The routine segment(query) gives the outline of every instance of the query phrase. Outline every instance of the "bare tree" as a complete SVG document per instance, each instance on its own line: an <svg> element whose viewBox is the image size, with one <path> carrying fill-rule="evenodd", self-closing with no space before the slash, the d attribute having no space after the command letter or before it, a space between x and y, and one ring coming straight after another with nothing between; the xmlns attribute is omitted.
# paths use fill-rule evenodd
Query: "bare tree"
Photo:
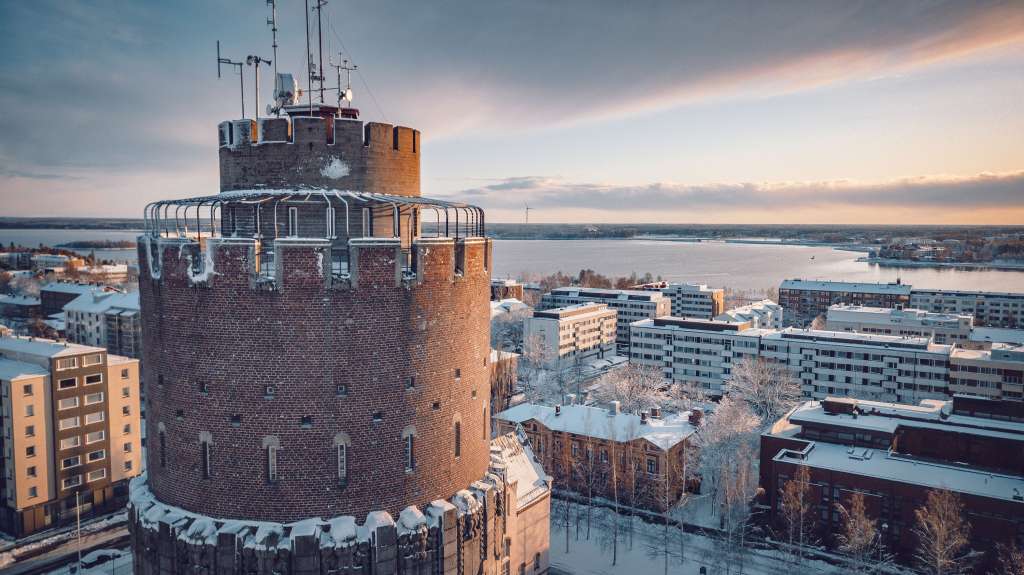
<svg viewBox="0 0 1024 575"><path fill-rule="evenodd" d="M784 483L782 498L782 513L786 523L789 542L795 559L798 564L802 563L804 558L804 547L809 541L809 537L813 523L813 514L815 507L815 502L811 492L810 471L806 465L800 465L792 478Z"/></svg>
<svg viewBox="0 0 1024 575"><path fill-rule="evenodd" d="M669 401L667 386L661 373L656 369L631 363L609 372L600 377L592 391L591 397L599 402L608 403L618 400L623 410L628 413L638 413L652 407L661 407Z"/></svg>
<svg viewBox="0 0 1024 575"><path fill-rule="evenodd" d="M964 572L966 566L963 550L969 546L970 526L963 518L963 506L958 495L945 489L929 490L924 506L915 510L916 526L912 529L918 540L918 545L915 557L924 572L934 575L946 575Z"/></svg>
<svg viewBox="0 0 1024 575"><path fill-rule="evenodd" d="M1008 545L998 544L998 554L999 568L998 575L1024 575L1024 550L1012 543Z"/></svg>
<svg viewBox="0 0 1024 575"><path fill-rule="evenodd" d="M762 426L771 425L799 402L801 395L800 386L786 366L760 358L745 358L734 365L727 387L731 395L746 402L752 411L761 421Z"/></svg>
<svg viewBox="0 0 1024 575"><path fill-rule="evenodd" d="M891 556L885 550L882 534L877 527L877 522L866 514L864 493L855 492L850 496L848 507L841 504L835 504L842 518L842 529L837 538L840 550L848 555L855 562L850 568L857 573L875 573L891 562Z"/></svg>

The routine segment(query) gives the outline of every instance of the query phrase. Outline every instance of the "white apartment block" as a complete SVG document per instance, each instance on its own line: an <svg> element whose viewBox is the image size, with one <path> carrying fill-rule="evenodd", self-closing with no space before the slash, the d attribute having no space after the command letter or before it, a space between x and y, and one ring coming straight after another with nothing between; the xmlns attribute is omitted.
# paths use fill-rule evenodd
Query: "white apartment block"
<svg viewBox="0 0 1024 575"><path fill-rule="evenodd" d="M677 317L686 317L702 319L711 319L724 311L724 288L710 288L703 284L657 282L658 283L646 284L636 287L646 291L659 291L671 300L671 315Z"/></svg>
<svg viewBox="0 0 1024 575"><path fill-rule="evenodd" d="M1024 399L1024 345L993 343L990 350L954 349L950 362L950 388L954 393L975 395L990 398Z"/></svg>
<svg viewBox="0 0 1024 575"><path fill-rule="evenodd" d="M603 303L617 312L617 321L616 344L620 349L629 350L630 323L639 320L671 315L671 300L662 293L649 291L570 287L562 287L553 290L542 297L538 309L544 310L575 305L588 302Z"/></svg>
<svg viewBox="0 0 1024 575"><path fill-rule="evenodd" d="M631 342L630 359L632 363L662 370L666 380L679 384L700 387L708 394L719 396L723 394L723 383L729 378L732 366L744 357L756 357L762 330L752 329L749 322L736 322L673 317L661 317L634 322L631 326Z"/></svg>
<svg viewBox="0 0 1024 575"><path fill-rule="evenodd" d="M933 312L972 315L976 326L1010 328L1024 328L1024 293L914 289L910 292L910 307Z"/></svg>
<svg viewBox="0 0 1024 575"><path fill-rule="evenodd" d="M963 344L969 341L973 327L973 318L969 315L931 312L917 309L884 308L842 304L838 304L828 307L825 329L832 331L857 332L886 335L933 338L935 343L954 343Z"/></svg>
<svg viewBox="0 0 1024 575"><path fill-rule="evenodd" d="M112 353L132 357L139 357L141 341L141 329L139 296L137 292L131 293L90 291L81 295L64 306L66 333L68 339L75 343L103 347Z"/></svg>
<svg viewBox="0 0 1024 575"><path fill-rule="evenodd" d="M774 329L781 329L783 325L783 307L768 298L760 301L728 310L716 316L714 320L737 322L749 322L753 328Z"/></svg>
<svg viewBox="0 0 1024 575"><path fill-rule="evenodd" d="M535 311L532 316L524 319L524 346L538 346L537 352L542 356L545 367L559 369L569 367L579 361L614 355L615 349L617 317L616 311L603 304L589 302L555 309Z"/></svg>

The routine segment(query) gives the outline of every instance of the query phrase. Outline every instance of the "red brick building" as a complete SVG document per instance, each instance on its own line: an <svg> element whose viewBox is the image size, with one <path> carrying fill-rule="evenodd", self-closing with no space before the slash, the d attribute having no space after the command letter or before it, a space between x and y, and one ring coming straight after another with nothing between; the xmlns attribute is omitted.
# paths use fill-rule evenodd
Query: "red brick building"
<svg viewBox="0 0 1024 575"><path fill-rule="evenodd" d="M292 117L237 121L221 124L221 194L155 203L146 208L146 231L138 243L148 432L148 477L133 484L131 520L136 573L196 572L474 573L509 567L508 524L515 510L506 503L508 484L488 472L491 465L489 312L491 244L484 236L483 212L475 207L419 197L419 134L414 130L341 117L331 106L317 105L311 115L305 105L290 110ZM547 571L545 539L544 560L525 573Z"/></svg>
<svg viewBox="0 0 1024 575"><path fill-rule="evenodd" d="M989 552L997 541L1024 543L1024 409L1021 403L957 396L951 402L927 401L918 406L895 404L843 398L807 402L793 410L761 438L760 480L773 521L781 526L781 493L784 486L802 464L810 470L812 500L817 502L815 530L825 543L833 544L842 524L836 504L846 505L852 492L864 493L868 514L876 519L887 546L901 558L908 561L916 547L914 511L923 505L929 489L946 489L959 494L972 529L971 548Z"/></svg>

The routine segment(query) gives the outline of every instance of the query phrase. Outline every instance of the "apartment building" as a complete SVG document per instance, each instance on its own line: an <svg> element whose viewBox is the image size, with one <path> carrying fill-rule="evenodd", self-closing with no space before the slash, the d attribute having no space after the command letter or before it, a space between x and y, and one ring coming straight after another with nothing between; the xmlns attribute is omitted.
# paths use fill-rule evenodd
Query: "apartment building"
<svg viewBox="0 0 1024 575"><path fill-rule="evenodd" d="M64 306L65 318L65 331L69 340L80 344L104 347L111 353L135 358L139 357L141 342L141 324L139 298L138 293L126 293L107 291L87 291Z"/></svg>
<svg viewBox="0 0 1024 575"><path fill-rule="evenodd" d="M0 294L0 317L12 319L25 320L35 317L40 317L41 313L41 303L39 298L27 296L4 294Z"/></svg>
<svg viewBox="0 0 1024 575"><path fill-rule="evenodd" d="M0 337L0 409L3 413L2 468L0 472L0 530L17 537L75 520L77 509L85 517L114 510L124 505L128 495L128 480L141 471L139 380L138 360L108 354L103 348L21 337Z"/></svg>
<svg viewBox="0 0 1024 575"><path fill-rule="evenodd" d="M911 286L898 283L861 283L830 281L816 281L796 279L782 281L779 290L779 303L785 311L784 326L806 327L817 317L825 314L831 305L842 303L885 308L896 308L909 307Z"/></svg>
<svg viewBox="0 0 1024 575"><path fill-rule="evenodd" d="M82 295L96 291L113 291L113 288L106 287L93 284L60 281L47 284L40 288L40 297L43 315L48 317L63 311L64 306Z"/></svg>
<svg viewBox="0 0 1024 575"><path fill-rule="evenodd" d="M1024 293L971 291L913 289L910 294L910 307L938 313L949 313L970 315L974 317L974 324L978 326L1008 328L1024 328Z"/></svg>
<svg viewBox="0 0 1024 575"><path fill-rule="evenodd" d="M915 514L930 490L945 489L957 493L964 507L964 517L971 525L971 548L987 552L997 543L1019 542L1024 535L1024 403L956 396L950 401L928 401L915 405L837 398L809 401L793 409L761 437L760 482L771 520L783 529L782 491L801 465L810 471L811 499L815 505L813 530L823 543L835 547L843 522L837 504L848 506L853 493L863 493L867 513L880 527L880 534L887 548L908 561L918 543L912 532L916 522ZM991 572L984 564L976 572Z"/></svg>
<svg viewBox="0 0 1024 575"><path fill-rule="evenodd" d="M784 316L783 307L768 298L760 301L731 309L715 316L715 320L734 322L749 322L752 328L779 329L783 327Z"/></svg>
<svg viewBox="0 0 1024 575"><path fill-rule="evenodd" d="M707 320L666 316L634 322L631 326L630 362L661 370L665 378L677 384L702 388L707 394L720 397L724 391L723 384L729 378L733 365L744 357L756 357L761 336L765 331L751 328L751 322Z"/></svg>
<svg viewBox="0 0 1024 575"><path fill-rule="evenodd" d="M973 326L973 319L970 315L930 312L923 310L913 309L884 308L856 305L836 304L827 309L825 329L832 331L859 332L883 335L896 335L908 337L930 337L937 343L954 343L963 344L969 341Z"/></svg>
<svg viewBox="0 0 1024 575"><path fill-rule="evenodd" d="M534 311L531 317L524 318L523 333L524 349L541 357L546 367L556 369L568 367L580 361L614 355L615 351L617 327L616 311L603 304L589 302L558 308Z"/></svg>
<svg viewBox="0 0 1024 575"><path fill-rule="evenodd" d="M574 404L554 406L521 403L495 416L499 434L521 429L543 467L552 476L555 487L613 500L617 490L620 502L658 511L663 509L665 501L675 501L686 486L684 469L688 442L700 424L702 414L698 411L663 415L656 409L653 413L631 414L622 413L616 401L608 409Z"/></svg>
<svg viewBox="0 0 1024 575"><path fill-rule="evenodd" d="M636 287L646 291L659 291L671 300L671 315L678 317L688 317L702 319L711 319L724 312L724 288L710 288L703 284L657 282Z"/></svg>
<svg viewBox="0 0 1024 575"><path fill-rule="evenodd" d="M994 343L989 350L961 349L954 349L950 358L949 388L952 393L966 394L994 399L1003 399L1024 400L1024 345Z"/></svg>
<svg viewBox="0 0 1024 575"><path fill-rule="evenodd" d="M569 287L562 287L553 290L542 297L538 309L543 310L569 306L588 302L603 303L617 312L616 344L619 350L628 352L630 335L629 328L630 323L644 319L670 315L672 303L670 299L660 292L637 290L627 290Z"/></svg>

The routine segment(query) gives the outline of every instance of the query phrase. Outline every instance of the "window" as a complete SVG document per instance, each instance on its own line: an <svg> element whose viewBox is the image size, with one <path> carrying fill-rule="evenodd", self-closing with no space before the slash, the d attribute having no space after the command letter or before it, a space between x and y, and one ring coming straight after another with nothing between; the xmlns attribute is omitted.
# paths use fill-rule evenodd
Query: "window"
<svg viewBox="0 0 1024 575"><path fill-rule="evenodd" d="M58 426L59 430L63 430L68 429L79 427L80 423L80 419L77 415L73 417L65 418L60 420Z"/></svg>
<svg viewBox="0 0 1024 575"><path fill-rule="evenodd" d="M415 467L414 439L414 435L410 433L406 435L404 444L406 471L409 472L413 471Z"/></svg>
<svg viewBox="0 0 1024 575"><path fill-rule="evenodd" d="M460 380L461 378L461 370L460 368L456 368L454 374L454 376L456 380Z"/></svg>
<svg viewBox="0 0 1024 575"><path fill-rule="evenodd" d="M287 235L290 237L298 237L298 211L297 207L288 207L288 226Z"/></svg>
<svg viewBox="0 0 1024 575"><path fill-rule="evenodd" d="M405 387L410 390L415 388L416 382L415 376L410 376L406 379L406 383Z"/></svg>
<svg viewBox="0 0 1024 575"><path fill-rule="evenodd" d="M535 572L540 570L541 557L540 553L535 553L534 560L534 564L533 568Z"/></svg>
<svg viewBox="0 0 1024 575"><path fill-rule="evenodd" d="M56 368L58 371L77 368L78 364L78 357L71 357L69 358L62 358L57 360L56 364Z"/></svg>
<svg viewBox="0 0 1024 575"><path fill-rule="evenodd" d="M32 486L28 488L28 498L36 498L38 495L38 490L36 486Z"/></svg>
<svg viewBox="0 0 1024 575"><path fill-rule="evenodd" d="M454 450L454 454L457 458L461 456L461 422L456 421L454 427L454 437L455 443Z"/></svg>
<svg viewBox="0 0 1024 575"><path fill-rule="evenodd" d="M29 466L26 471L28 477L36 477L37 475L37 470L35 466Z"/></svg>
<svg viewBox="0 0 1024 575"><path fill-rule="evenodd" d="M90 444L95 443L101 441L105 439L105 431L101 430L86 434L86 444Z"/></svg>
<svg viewBox="0 0 1024 575"><path fill-rule="evenodd" d="M26 457L34 457L35 455L35 446L27 446L26 449Z"/></svg>
<svg viewBox="0 0 1024 575"><path fill-rule="evenodd" d="M81 475L78 475L67 478L65 478L62 483L62 488L66 490L71 488L76 487L82 484L82 479Z"/></svg>
<svg viewBox="0 0 1024 575"><path fill-rule="evenodd" d="M347 445L343 444L339 444L337 447L337 467L339 482L343 484L347 483Z"/></svg>
<svg viewBox="0 0 1024 575"><path fill-rule="evenodd" d="M98 461L102 460L106 458L106 454L105 450L99 450L88 453L87 457L87 461L90 462Z"/></svg>
<svg viewBox="0 0 1024 575"><path fill-rule="evenodd" d="M307 429L312 428L313 424L311 416L302 416L300 419L300 428Z"/></svg>
<svg viewBox="0 0 1024 575"><path fill-rule="evenodd" d="M103 378L102 374L93 374L85 376L85 385L89 385L98 384L103 382Z"/></svg>
<svg viewBox="0 0 1024 575"><path fill-rule="evenodd" d="M343 384L339 384L336 388L336 395L339 397L344 397L348 395L348 393L347 386Z"/></svg>
<svg viewBox="0 0 1024 575"><path fill-rule="evenodd" d="M79 447L81 444L81 436L75 436L60 440L60 449L63 450Z"/></svg>
<svg viewBox="0 0 1024 575"><path fill-rule="evenodd" d="M132 445L134 445L130 442L128 442L123 444L123 452L126 453L132 453L133 450Z"/></svg>
<svg viewBox="0 0 1024 575"><path fill-rule="evenodd" d="M81 457L77 455L68 458L64 458L61 463L61 469L65 469L75 467L81 465Z"/></svg>
<svg viewBox="0 0 1024 575"><path fill-rule="evenodd" d="M658 473L658 460L655 458L647 458L647 470L648 474L654 475Z"/></svg>
<svg viewBox="0 0 1024 575"><path fill-rule="evenodd" d="M63 410L70 409L78 407L79 403L79 399L76 395L75 397L71 397L58 400L58 410Z"/></svg>
<svg viewBox="0 0 1024 575"><path fill-rule="evenodd" d="M58 385L58 389L62 390L74 388L77 386L77 378L68 378L66 379L59 380Z"/></svg>
<svg viewBox="0 0 1024 575"><path fill-rule="evenodd" d="M29 425L25 427L25 433L26 437L34 437L35 435L35 430L34 425Z"/></svg>
<svg viewBox="0 0 1024 575"><path fill-rule="evenodd" d="M86 414L85 419L86 426L87 425L103 422L105 419L105 412L101 411Z"/></svg>
<svg viewBox="0 0 1024 575"><path fill-rule="evenodd" d="M162 429L159 432L159 455L160 465L162 468L166 467L166 440L165 433Z"/></svg>
<svg viewBox="0 0 1024 575"><path fill-rule="evenodd" d="M84 401L85 405L91 405L103 402L104 398L103 392L97 392L85 396Z"/></svg>
<svg viewBox="0 0 1024 575"><path fill-rule="evenodd" d="M97 353L84 356L83 361L83 367L88 366L97 365L102 363L102 354Z"/></svg>
<svg viewBox="0 0 1024 575"><path fill-rule="evenodd" d="M263 438L263 447L266 453L266 478L269 483L273 483L278 481L278 452L280 448L280 444L279 439L275 436L267 436Z"/></svg>
<svg viewBox="0 0 1024 575"><path fill-rule="evenodd" d="M211 473L211 455L210 442L202 439L201 444L201 450L202 478L206 479L210 477Z"/></svg>
<svg viewBox="0 0 1024 575"><path fill-rule="evenodd" d="M128 387L123 387L122 390L122 398L126 398L130 397L130 388Z"/></svg>
<svg viewBox="0 0 1024 575"><path fill-rule="evenodd" d="M122 434L127 435L131 433L131 424L125 424L123 427Z"/></svg>
<svg viewBox="0 0 1024 575"><path fill-rule="evenodd" d="M28 417L34 416L34 406L33 404L29 404L25 406L25 416Z"/></svg>
<svg viewBox="0 0 1024 575"><path fill-rule="evenodd" d="M130 406L124 405L126 406L122 406L122 415L125 416L129 416L131 413Z"/></svg>
<svg viewBox="0 0 1024 575"><path fill-rule="evenodd" d="M91 482L99 480L106 478L107 474L106 468L102 468L89 472L87 475L87 481Z"/></svg>
<svg viewBox="0 0 1024 575"><path fill-rule="evenodd" d="M33 385L29 384L25 384L23 387L23 395L26 396L32 396L33 394Z"/></svg>

